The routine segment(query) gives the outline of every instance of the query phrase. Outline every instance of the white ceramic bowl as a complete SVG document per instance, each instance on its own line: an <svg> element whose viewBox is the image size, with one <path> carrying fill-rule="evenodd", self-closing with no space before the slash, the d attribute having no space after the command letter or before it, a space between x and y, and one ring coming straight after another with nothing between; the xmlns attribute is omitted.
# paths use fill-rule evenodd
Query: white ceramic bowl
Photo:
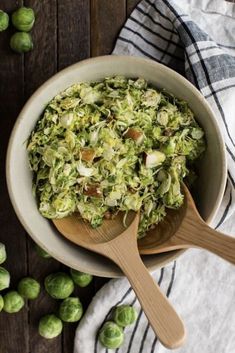
<svg viewBox="0 0 235 353"><path fill-rule="evenodd" d="M194 112L198 121L206 132L207 148L205 155L200 165L197 193L199 202L198 206L201 215L208 223L212 222L220 204L224 190L226 177L226 164L224 144L213 113L205 100L195 87L180 75L165 66L150 60L134 57L103 56L82 61L65 69L54 76L41 86L32 96L25 105L20 114L13 129L9 143L6 168L8 189L13 206L19 219L26 230L34 240L38 244L59 261L73 268L99 276L110 277L116 277L121 275L120 270L110 261L103 257L85 250L69 242L56 232L49 221L41 216L37 208L36 202L32 194L32 178L28 163L25 142L28 138L45 106L54 96L76 82L82 81L99 80L112 75L124 75L128 77L143 77L150 83L159 88L164 88L175 95L187 101ZM144 257L144 262L150 271L162 266L176 258L183 251L176 251L171 253Z"/></svg>

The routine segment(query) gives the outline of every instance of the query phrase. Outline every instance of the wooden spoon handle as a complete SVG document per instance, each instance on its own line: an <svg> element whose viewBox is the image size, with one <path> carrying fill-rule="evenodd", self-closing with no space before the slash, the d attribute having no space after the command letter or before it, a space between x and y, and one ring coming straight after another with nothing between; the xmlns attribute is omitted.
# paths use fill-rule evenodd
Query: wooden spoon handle
<svg viewBox="0 0 235 353"><path fill-rule="evenodd" d="M156 285L152 277L144 265L139 255L137 247L135 248L126 246L124 247L115 249L115 256L112 256L113 261L121 268L131 284L142 307L148 319L151 326L162 344L168 348L173 349L179 347L184 343L185 335L185 329L182 321L166 297L161 291L158 285Z"/></svg>
<svg viewBox="0 0 235 353"><path fill-rule="evenodd" d="M232 237L219 232L209 227L206 223L199 222L193 225L193 229L189 230L185 229L181 229L176 233L174 237L174 241L178 240L182 244L188 244L188 247L191 246L199 247L207 250L215 254L233 264L235 264L235 238Z"/></svg>

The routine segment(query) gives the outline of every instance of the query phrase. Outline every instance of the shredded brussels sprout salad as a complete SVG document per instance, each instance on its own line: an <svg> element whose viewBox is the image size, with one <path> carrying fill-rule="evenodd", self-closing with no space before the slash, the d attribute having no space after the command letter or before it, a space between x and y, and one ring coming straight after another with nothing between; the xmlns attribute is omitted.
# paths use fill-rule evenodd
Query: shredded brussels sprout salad
<svg viewBox="0 0 235 353"><path fill-rule="evenodd" d="M141 217L138 234L140 238L151 228L164 218L167 208L179 208L183 202L183 196L180 189L180 182L188 175L194 176L193 167L194 163L202 154L205 149L204 132L195 120L194 116L187 103L164 91L160 91L150 86L143 78L133 79L118 76L105 78L102 82L79 83L72 85L49 102L30 137L27 146L30 165L33 172L33 189L38 201L39 212L46 218L62 218L74 212L79 212L82 218L88 221L92 227L98 227L104 219L113 217L120 211L141 210Z"/></svg>

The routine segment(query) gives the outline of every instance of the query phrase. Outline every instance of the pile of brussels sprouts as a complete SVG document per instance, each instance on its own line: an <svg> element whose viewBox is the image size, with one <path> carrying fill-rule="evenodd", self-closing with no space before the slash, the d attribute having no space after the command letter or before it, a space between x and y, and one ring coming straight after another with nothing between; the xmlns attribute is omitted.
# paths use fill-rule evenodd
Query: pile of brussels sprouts
<svg viewBox="0 0 235 353"><path fill-rule="evenodd" d="M45 278L44 283L45 290L52 298L61 300L57 313L47 315L41 318L39 322L39 333L43 338L51 339L58 336L62 331L64 321L69 323L79 321L83 313L83 307L79 297L71 296L76 284L80 287L85 287L91 283L93 277L90 275L70 268L70 274L63 272L59 272L50 274ZM26 300L33 300L37 299L40 293L41 289L40 283L32 277L25 277L20 280L17 287L17 290L11 290L0 296L0 311L4 311L11 314L19 312L24 306ZM10 285L10 274L4 267L0 266L0 287L0 291L8 289ZM4 263L7 257L5 245L0 242L0 265ZM44 258L50 258L49 254L35 244L36 251L38 255Z"/></svg>
<svg viewBox="0 0 235 353"><path fill-rule="evenodd" d="M31 34L29 33L33 27L35 20L35 15L33 9L25 7L21 7L12 13L11 19L13 26L19 31L12 35L10 41L10 45L11 49L18 53L24 53L33 50L33 43ZM4 31L8 28L9 24L9 16L5 11L0 10L0 32Z"/></svg>
<svg viewBox="0 0 235 353"><path fill-rule="evenodd" d="M124 340L124 328L132 324L136 321L137 317L137 313L135 308L129 305L122 305L114 308L112 318L113 320L106 321L101 328L99 332L99 340L101 344L105 347L110 349L114 349L118 348L123 344Z"/></svg>
<svg viewBox="0 0 235 353"><path fill-rule="evenodd" d="M52 313L44 316L40 319L38 329L40 335L47 339L51 339L60 335L63 329L63 322L72 323L79 321L83 314L83 306L78 297L72 295L76 285L80 287L85 287L89 285L92 280L92 275L88 274L72 269L71 268L69 274L65 272L58 272L50 274L44 279L44 287L49 296L60 301L57 313ZM0 292L4 290L5 295L0 295L0 311L4 311L11 314L19 312L24 306L26 300L34 300L38 298L41 291L41 285L37 280L31 277L22 278L19 282L16 290L10 290L6 292L10 285L10 274L4 267L0 266L0 288ZM111 318L103 324L98 334L100 343L105 347L111 349L115 349L120 347L124 340L124 328L134 323L137 318L137 313L134 307L127 305L122 305L114 308ZM7 257L5 245L0 242L0 265L4 263ZM35 244L35 249L38 255L46 259L51 257L49 254Z"/></svg>

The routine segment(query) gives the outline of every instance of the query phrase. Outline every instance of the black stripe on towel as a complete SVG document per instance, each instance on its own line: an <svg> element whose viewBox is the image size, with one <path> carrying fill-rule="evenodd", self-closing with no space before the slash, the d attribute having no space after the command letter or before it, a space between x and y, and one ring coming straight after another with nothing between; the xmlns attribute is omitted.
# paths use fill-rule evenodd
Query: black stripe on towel
<svg viewBox="0 0 235 353"><path fill-rule="evenodd" d="M228 203L220 220L215 228L216 229L222 224L225 219L227 215L232 202L232 194L230 190L230 194Z"/></svg>
<svg viewBox="0 0 235 353"><path fill-rule="evenodd" d="M220 49L217 45L214 45L210 46L203 48L200 49L200 52L205 51L207 51L213 49ZM197 54L197 50L195 50L195 51L189 54L189 58L190 57L194 55Z"/></svg>
<svg viewBox="0 0 235 353"><path fill-rule="evenodd" d="M184 47L177 42L167 38L163 36L159 33L153 30L142 23L132 16L131 16L128 18L143 28L148 32L149 32L155 36L160 38L166 42L176 46L177 47L181 48L179 49L184 49L182 48ZM174 34L173 31L172 33L171 31L171 38Z"/></svg>
<svg viewBox="0 0 235 353"><path fill-rule="evenodd" d="M235 163L235 156L228 147L226 144L226 149L229 154Z"/></svg>
<svg viewBox="0 0 235 353"><path fill-rule="evenodd" d="M101 325L101 326L103 325L106 320L107 322L107 320L111 313L113 309L113 307L114 307L122 303L127 296L131 293L132 289L130 286L128 289L121 299L112 307L111 307L109 311L105 317ZM98 351L98 337L99 333L98 331L96 335L95 342L94 353L97 353Z"/></svg>
<svg viewBox="0 0 235 353"><path fill-rule="evenodd" d="M157 13L166 20L172 23L170 19L165 15L156 7L155 3L150 2L149 0L145 0L145 2L151 6L153 8L154 8Z"/></svg>
<svg viewBox="0 0 235 353"><path fill-rule="evenodd" d="M235 189L235 181L230 173L229 169L228 171L228 176L232 184L234 189Z"/></svg>
<svg viewBox="0 0 235 353"><path fill-rule="evenodd" d="M174 261L174 264L172 270L172 274L171 279L167 292L166 291L166 296L169 297L172 289L175 277L176 263L176 261Z"/></svg>
<svg viewBox="0 0 235 353"><path fill-rule="evenodd" d="M235 84L230 84L232 85L227 85L229 86L222 87L218 89L214 89L215 92L218 93L222 91L226 90L230 88L234 88L235 86ZM205 96L206 99L212 96L214 94L211 93Z"/></svg>
<svg viewBox="0 0 235 353"><path fill-rule="evenodd" d="M174 30L164 26L163 24L155 20L150 14L146 12L138 5L136 8L137 10L147 17L156 25L157 25L166 31L174 34L178 36L178 33Z"/></svg>
<svg viewBox="0 0 235 353"><path fill-rule="evenodd" d="M119 36L118 39L119 40L127 43L132 45L135 48L141 53L145 56L156 61L157 61L159 60L155 57L151 55L142 49L134 43L131 41L123 37Z"/></svg>
<svg viewBox="0 0 235 353"><path fill-rule="evenodd" d="M169 8L172 12L179 20L181 24L184 28L191 40L192 44L193 44L198 55L199 61L204 72L206 80L207 80L208 87L210 88L212 95L220 113L226 129L229 138L233 146L235 147L235 144L230 134L223 109L220 103L216 93L213 88L208 71L206 67L205 62L203 59L199 49L196 41L194 37L187 26L183 21L181 17L169 3L168 0L162 0Z"/></svg>
<svg viewBox="0 0 235 353"><path fill-rule="evenodd" d="M152 42L148 40L140 33L125 25L126 26L122 27L129 31L141 38L143 41L151 46L156 50L163 53L165 55L175 58L177 60L184 62L184 59L181 57L179 57L172 53L170 53L162 48L158 46ZM142 26L144 29L143 25Z"/></svg>
<svg viewBox="0 0 235 353"><path fill-rule="evenodd" d="M226 45L218 43L215 43L220 47L230 49L235 49L235 46Z"/></svg>
<svg viewBox="0 0 235 353"><path fill-rule="evenodd" d="M132 333L129 343L127 351L127 353L130 353L132 346L133 340L136 332L138 328L139 323L143 313L143 310L141 309L138 316L137 320L135 324L135 326Z"/></svg>
<svg viewBox="0 0 235 353"><path fill-rule="evenodd" d="M133 306L137 300L137 299L136 295L133 301L132 301L130 305ZM120 352L119 351L119 348L117 348L115 352L116 353ZM105 353L110 353L108 351ZM125 331L125 328L122 330Z"/></svg>

